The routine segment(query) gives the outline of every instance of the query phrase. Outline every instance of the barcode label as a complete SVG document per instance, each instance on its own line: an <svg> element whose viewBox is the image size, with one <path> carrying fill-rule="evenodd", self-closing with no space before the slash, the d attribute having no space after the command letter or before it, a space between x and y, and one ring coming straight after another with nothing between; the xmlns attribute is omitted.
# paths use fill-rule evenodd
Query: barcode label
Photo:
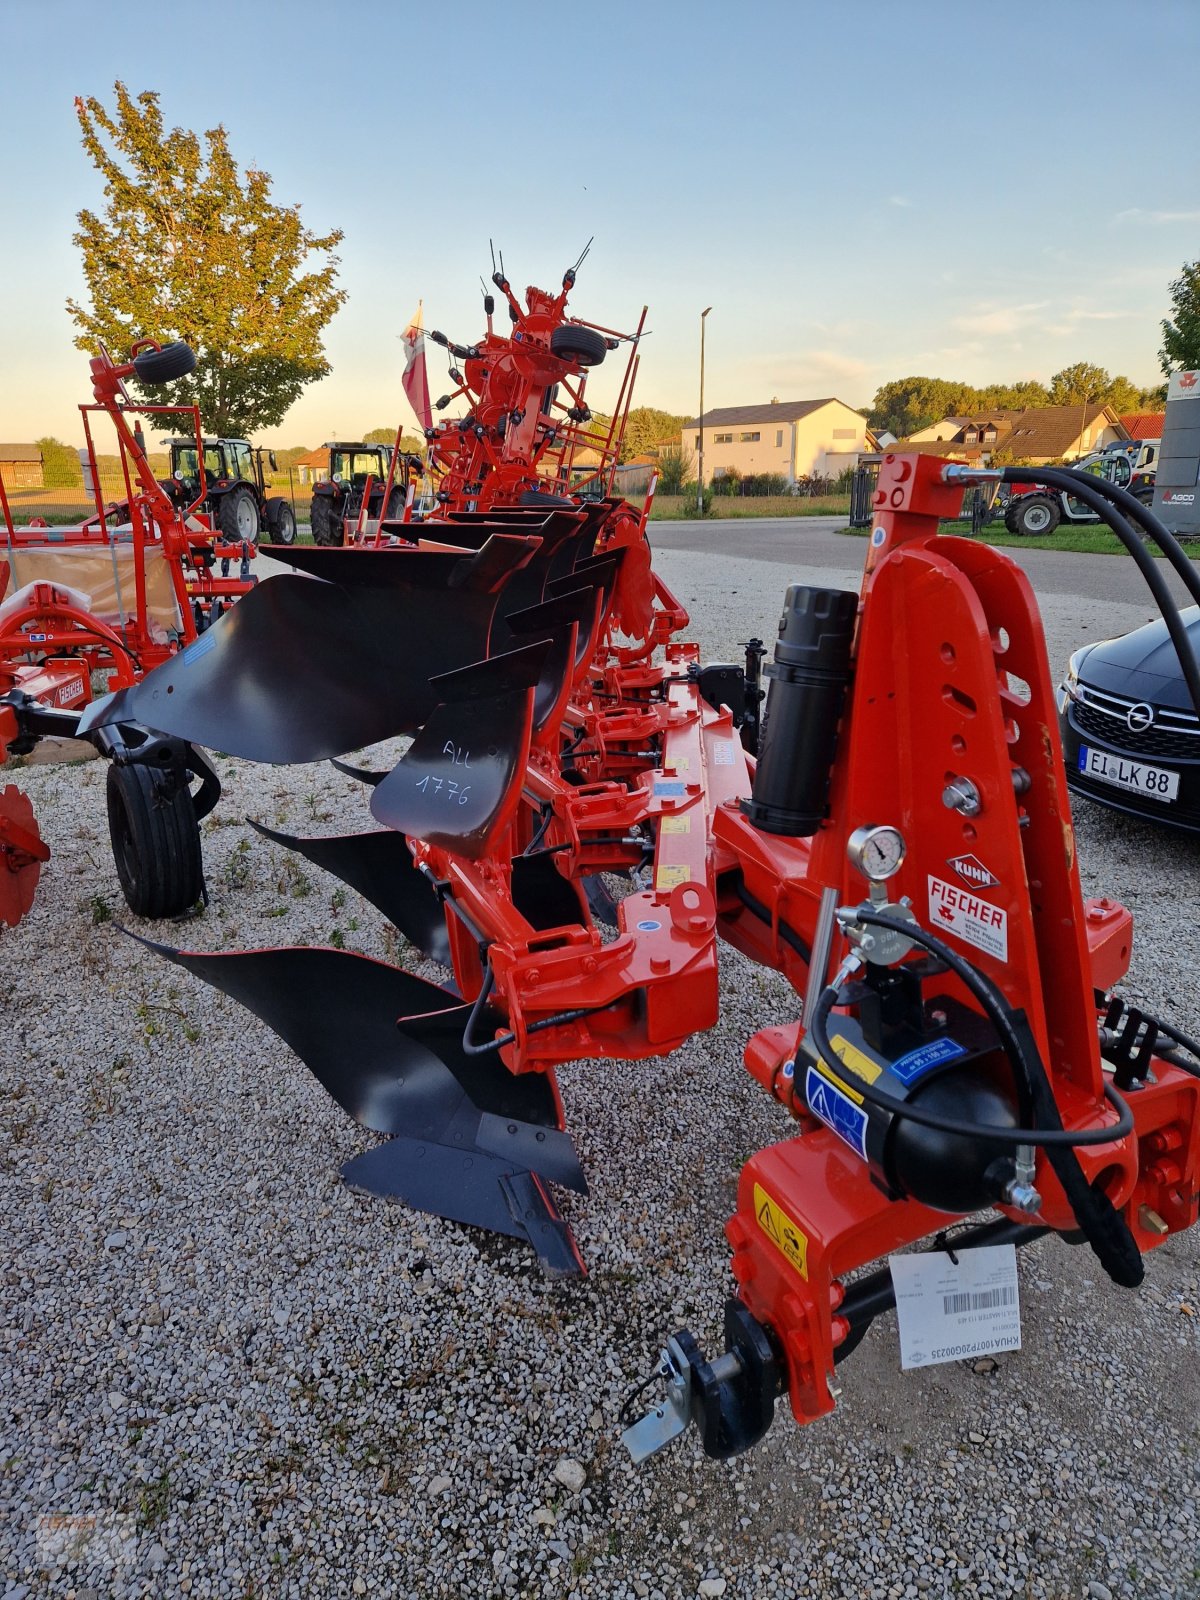
<svg viewBox="0 0 1200 1600"><path fill-rule="evenodd" d="M958 1314L970 1311L988 1310L1016 1304L1017 1297L1015 1288L1007 1286L970 1293L960 1293L943 1296L943 1307L946 1314Z"/></svg>
<svg viewBox="0 0 1200 1600"><path fill-rule="evenodd" d="M1020 1311L1015 1245L960 1249L954 1257L942 1250L895 1256L890 1260L898 1317L902 1367L906 1369L1021 1348Z"/></svg>

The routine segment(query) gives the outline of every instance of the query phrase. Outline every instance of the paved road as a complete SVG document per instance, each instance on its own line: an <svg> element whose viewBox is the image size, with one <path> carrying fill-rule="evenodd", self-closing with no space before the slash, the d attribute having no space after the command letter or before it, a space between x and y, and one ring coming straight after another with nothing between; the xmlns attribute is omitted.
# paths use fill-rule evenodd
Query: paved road
<svg viewBox="0 0 1200 1600"><path fill-rule="evenodd" d="M780 564L841 569L859 564L866 555L865 541L836 531L846 526L843 518L795 518L692 521L654 521L649 528L652 548L738 556ZM1037 594L1152 605L1145 582L1128 556L1090 555L1005 546L1005 553L1014 558L1028 574ZM1182 584L1164 561L1159 564L1179 601L1190 603Z"/></svg>

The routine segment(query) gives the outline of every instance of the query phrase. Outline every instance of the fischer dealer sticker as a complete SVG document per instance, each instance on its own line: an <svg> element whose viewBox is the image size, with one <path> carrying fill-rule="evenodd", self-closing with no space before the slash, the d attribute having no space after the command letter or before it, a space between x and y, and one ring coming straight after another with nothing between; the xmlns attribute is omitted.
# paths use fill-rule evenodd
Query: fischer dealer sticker
<svg viewBox="0 0 1200 1600"><path fill-rule="evenodd" d="M754 1207L759 1226L804 1279L808 1278L807 1263L808 1238L789 1216L770 1197L757 1182L754 1187Z"/></svg>
<svg viewBox="0 0 1200 1600"><path fill-rule="evenodd" d="M962 888L929 875L928 882L930 921L934 927L951 933L964 942L1002 961L1008 961L1008 917L1006 912Z"/></svg>

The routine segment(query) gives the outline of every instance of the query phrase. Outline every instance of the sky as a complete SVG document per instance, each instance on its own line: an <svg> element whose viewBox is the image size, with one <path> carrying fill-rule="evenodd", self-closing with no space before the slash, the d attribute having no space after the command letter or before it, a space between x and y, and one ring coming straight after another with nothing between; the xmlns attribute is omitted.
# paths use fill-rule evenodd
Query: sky
<svg viewBox="0 0 1200 1600"><path fill-rule="evenodd" d="M1198 0L1010 0L1002 7L797 0L606 2L599 6L355 1L334 9L305 0L207 0L201 9L87 0L0 0L0 287L0 440L26 442L49 433L77 445L87 372L64 301L87 296L73 233L77 211L102 205L100 179L81 148L72 100L92 93L111 106L114 80L159 93L165 122L199 131L223 123L236 160L271 173L278 203L299 203L312 230L344 229L339 280L349 297L325 333L332 375L309 388L261 443L310 446L412 418L401 391L401 333L421 298L428 324L465 343L483 333L479 274L490 274L489 238L498 242L513 284L552 287L595 235L570 305L582 318L624 330L649 306L635 402L694 415L698 405L700 313L706 305L705 406L836 397L865 406L883 381L917 373L980 384L1038 377L1086 359L1145 386L1160 381L1157 353L1172 278L1200 253L1200 126L1193 93L1200 32ZM606 410L618 374L602 368L588 387L592 406ZM430 347L431 392L446 390L444 353Z"/></svg>

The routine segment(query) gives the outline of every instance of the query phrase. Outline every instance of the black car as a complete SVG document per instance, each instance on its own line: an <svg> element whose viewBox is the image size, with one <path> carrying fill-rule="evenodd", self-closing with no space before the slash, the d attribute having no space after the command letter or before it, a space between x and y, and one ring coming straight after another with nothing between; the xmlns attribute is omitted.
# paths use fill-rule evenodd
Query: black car
<svg viewBox="0 0 1200 1600"><path fill-rule="evenodd" d="M1111 808L1171 826L1200 832L1200 724L1164 621L1158 620L1118 638L1088 645L1073 653L1059 695L1060 724L1068 787L1074 792ZM1200 655L1200 608L1191 607L1181 613L1193 649Z"/></svg>

